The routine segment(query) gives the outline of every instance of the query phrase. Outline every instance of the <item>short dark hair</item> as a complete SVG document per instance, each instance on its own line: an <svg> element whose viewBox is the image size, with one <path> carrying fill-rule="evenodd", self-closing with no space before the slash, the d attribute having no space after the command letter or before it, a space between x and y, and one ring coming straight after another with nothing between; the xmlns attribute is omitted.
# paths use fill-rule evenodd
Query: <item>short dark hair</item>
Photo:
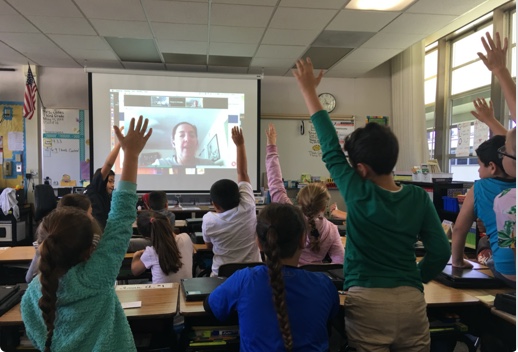
<svg viewBox="0 0 518 352"><path fill-rule="evenodd" d="M149 193L149 197L148 202L150 209L157 211L159 211L165 209L166 205L168 202L166 193L163 191L153 191Z"/></svg>
<svg viewBox="0 0 518 352"><path fill-rule="evenodd" d="M240 195L238 185L234 181L227 179L222 179L215 182L212 186L210 190L210 195L212 202L220 207L225 211L234 208L238 206L240 201Z"/></svg>
<svg viewBox="0 0 518 352"><path fill-rule="evenodd" d="M60 208L60 207L69 206L81 209L85 211L88 211L91 206L91 202L90 200L86 195L82 194L77 194L71 193L62 197L58 203L57 207Z"/></svg>
<svg viewBox="0 0 518 352"><path fill-rule="evenodd" d="M197 131L197 127L194 125L188 122L182 121L184 122L177 123L173 128L172 132L172 136L171 137L173 141L176 133L177 128L181 125L188 125L192 127L195 133L196 137L198 136Z"/></svg>
<svg viewBox="0 0 518 352"><path fill-rule="evenodd" d="M500 135L496 135L481 144L475 151L479 159L486 167L490 165L488 163L493 162L501 171L505 170L503 168L502 160L499 156L497 150L501 147L505 145L505 136Z"/></svg>
<svg viewBox="0 0 518 352"><path fill-rule="evenodd" d="M397 138L389 127L383 126L377 123L370 122L364 128L359 128L346 137L344 145L344 151L347 152L349 160L352 166L356 168L358 163L367 164L377 175L383 175L390 174L393 170L397 161L399 151L399 147Z"/></svg>

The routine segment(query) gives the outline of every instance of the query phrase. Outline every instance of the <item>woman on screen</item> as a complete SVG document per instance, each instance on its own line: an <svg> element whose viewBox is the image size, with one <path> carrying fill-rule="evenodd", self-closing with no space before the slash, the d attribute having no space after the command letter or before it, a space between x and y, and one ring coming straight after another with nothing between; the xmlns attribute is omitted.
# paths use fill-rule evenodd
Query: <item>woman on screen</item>
<svg viewBox="0 0 518 352"><path fill-rule="evenodd" d="M197 128L193 124L186 122L180 122L173 127L172 134L172 143L175 153L172 157L156 159L152 166L160 166L162 167L179 166L215 165L213 161L208 159L204 159L196 157L196 153L199 145L197 132Z"/></svg>

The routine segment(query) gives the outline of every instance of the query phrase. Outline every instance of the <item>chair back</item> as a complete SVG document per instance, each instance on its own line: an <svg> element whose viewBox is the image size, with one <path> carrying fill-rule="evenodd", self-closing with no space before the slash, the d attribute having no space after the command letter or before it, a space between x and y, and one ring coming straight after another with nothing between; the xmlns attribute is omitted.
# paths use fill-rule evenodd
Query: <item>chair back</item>
<svg viewBox="0 0 518 352"><path fill-rule="evenodd" d="M230 277L235 271L248 267L254 267L260 265L265 265L265 263L263 262L243 262L239 263L229 263L221 265L218 270L218 276L221 277Z"/></svg>
<svg viewBox="0 0 518 352"><path fill-rule="evenodd" d="M300 266L300 268L306 270L314 272L326 272L330 270L337 269L343 269L343 264L333 263L315 263L311 264L308 264Z"/></svg>
<svg viewBox="0 0 518 352"><path fill-rule="evenodd" d="M51 185L47 184L41 184L35 186L34 192L35 206L35 212L34 219L37 223L40 220L54 209L56 208L57 204L57 200L55 195L54 190Z"/></svg>

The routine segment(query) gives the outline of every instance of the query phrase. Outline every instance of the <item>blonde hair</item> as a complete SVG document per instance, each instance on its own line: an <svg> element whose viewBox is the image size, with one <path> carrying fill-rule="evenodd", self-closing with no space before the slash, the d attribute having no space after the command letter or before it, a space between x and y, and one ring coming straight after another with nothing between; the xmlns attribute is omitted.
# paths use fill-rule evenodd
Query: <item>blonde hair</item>
<svg viewBox="0 0 518 352"><path fill-rule="evenodd" d="M327 206L330 199L330 195L324 183L320 182L312 183L301 189L297 196L297 202L301 207L303 213L306 217L309 225L309 230L310 250L317 252L320 250L319 231L316 229L315 220Z"/></svg>

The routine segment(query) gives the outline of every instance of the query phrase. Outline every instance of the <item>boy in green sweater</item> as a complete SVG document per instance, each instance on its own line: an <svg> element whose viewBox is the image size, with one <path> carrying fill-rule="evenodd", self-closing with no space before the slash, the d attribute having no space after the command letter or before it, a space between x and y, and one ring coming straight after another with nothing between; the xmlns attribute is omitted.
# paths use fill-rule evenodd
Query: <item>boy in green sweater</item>
<svg viewBox="0 0 518 352"><path fill-rule="evenodd" d="M350 346L359 351L430 351L429 325L427 317L422 283L431 280L442 271L450 257L450 247L434 207L428 195L422 188L412 185L399 186L393 181L392 172L398 158L398 140L389 128L373 123L357 129L345 139L344 152L341 150L336 131L327 113L322 107L317 95L316 89L323 75L322 71L315 78L311 59L297 61L297 68L294 72L321 144L324 162L347 205L347 243L344 262L344 289L348 291L345 307L346 329ZM416 265L414 246L418 236L422 241L426 250L424 258Z"/></svg>

